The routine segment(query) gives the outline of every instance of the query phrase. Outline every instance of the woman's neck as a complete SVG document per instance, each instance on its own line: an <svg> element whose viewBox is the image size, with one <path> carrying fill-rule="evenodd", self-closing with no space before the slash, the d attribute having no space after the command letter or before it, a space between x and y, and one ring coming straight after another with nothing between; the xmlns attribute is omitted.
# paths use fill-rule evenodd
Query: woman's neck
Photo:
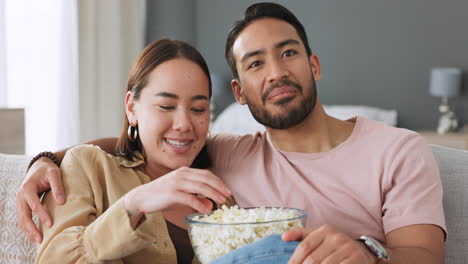
<svg viewBox="0 0 468 264"><path fill-rule="evenodd" d="M151 180L153 180L157 179L162 176L172 171L171 169L162 167L152 162L149 162L146 158L145 160L145 164L144 169L145 173L149 176Z"/></svg>

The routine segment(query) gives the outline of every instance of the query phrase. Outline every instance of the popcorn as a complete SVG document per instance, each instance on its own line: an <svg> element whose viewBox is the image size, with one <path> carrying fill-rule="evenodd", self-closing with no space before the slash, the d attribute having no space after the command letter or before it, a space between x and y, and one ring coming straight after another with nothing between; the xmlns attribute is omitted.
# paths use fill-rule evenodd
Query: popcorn
<svg viewBox="0 0 468 264"><path fill-rule="evenodd" d="M233 250L253 242L261 238L274 234L280 234L295 227L303 227L305 219L305 214L301 211L296 209L263 207L247 209L240 208L236 205L229 208L224 205L220 208L209 215L196 216L192 218L189 224L189 232L192 244L200 263L207 263ZM196 223L191 222L196 220Z"/></svg>

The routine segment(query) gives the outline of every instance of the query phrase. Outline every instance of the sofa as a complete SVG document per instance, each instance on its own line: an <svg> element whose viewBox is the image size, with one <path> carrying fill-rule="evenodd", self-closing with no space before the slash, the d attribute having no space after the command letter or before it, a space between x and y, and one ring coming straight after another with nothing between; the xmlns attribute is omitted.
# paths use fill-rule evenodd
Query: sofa
<svg viewBox="0 0 468 264"><path fill-rule="evenodd" d="M433 145L431 147L440 168L442 182L444 190L444 204L446 223L448 230L448 235L446 243L446 252L445 263L450 264L468 264L468 151L456 150ZM33 263L35 255L35 247L22 232L16 224L15 209L15 193L22 181L25 175L26 167L30 157L21 155L12 155L0 154L0 263L17 264L24 264Z"/></svg>

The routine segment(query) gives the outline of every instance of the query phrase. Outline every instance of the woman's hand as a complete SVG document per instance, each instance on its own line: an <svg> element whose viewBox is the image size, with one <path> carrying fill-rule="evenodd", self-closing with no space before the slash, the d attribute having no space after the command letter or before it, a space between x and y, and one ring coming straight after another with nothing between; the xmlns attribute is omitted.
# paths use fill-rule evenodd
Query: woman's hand
<svg viewBox="0 0 468 264"><path fill-rule="evenodd" d="M226 203L226 196L230 196L231 192L219 177L207 170L195 169L186 167L182 167L160 177L147 184L137 187L125 195L124 202L132 222L138 221L142 214L165 210L174 209L183 205L188 206L202 213L209 213L212 208L212 204L208 199L195 196L198 194L211 199L219 203Z"/></svg>
<svg viewBox="0 0 468 264"><path fill-rule="evenodd" d="M16 212L19 226L32 242L39 244L42 240L42 236L32 219L32 212L38 215L39 219L49 228L52 224L52 220L43 206L40 201L40 195L45 191L52 189L52 193L58 205L59 204L63 204L65 199L60 170L49 158L43 157L38 160L32 165L27 174L24 181L20 187L16 195Z"/></svg>

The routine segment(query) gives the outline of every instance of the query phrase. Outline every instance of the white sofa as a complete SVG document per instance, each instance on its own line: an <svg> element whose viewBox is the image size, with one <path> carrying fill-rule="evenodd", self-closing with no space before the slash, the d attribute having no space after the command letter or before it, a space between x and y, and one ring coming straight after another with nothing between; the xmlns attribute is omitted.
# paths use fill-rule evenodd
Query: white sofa
<svg viewBox="0 0 468 264"><path fill-rule="evenodd" d="M468 258L468 151L457 150L436 146L431 146L439 165L444 191L444 202L445 214L448 231L448 238L446 242L446 264L468 264ZM24 264L33 263L35 252L35 248L33 244L29 243L26 237L16 225L15 210L15 193L23 179L28 161L30 157L25 156L0 154L0 263L17 264Z"/></svg>

